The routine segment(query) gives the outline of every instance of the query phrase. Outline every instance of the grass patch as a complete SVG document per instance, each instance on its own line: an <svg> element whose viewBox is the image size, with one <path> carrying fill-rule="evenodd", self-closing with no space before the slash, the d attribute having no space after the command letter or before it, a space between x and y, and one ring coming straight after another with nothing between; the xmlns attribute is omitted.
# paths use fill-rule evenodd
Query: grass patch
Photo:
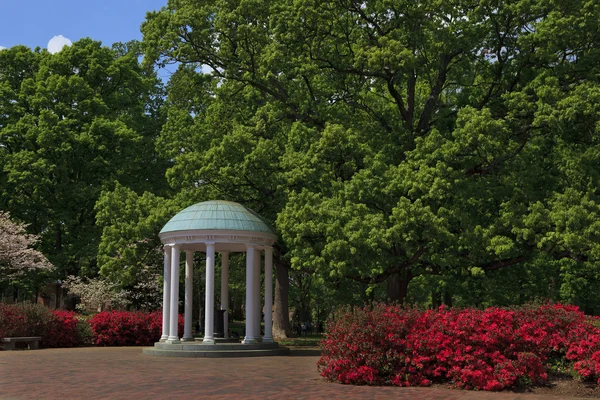
<svg viewBox="0 0 600 400"><path fill-rule="evenodd" d="M304 336L293 338L278 339L277 341L280 345L287 346L303 346L307 347L318 346L324 335L316 334L318 335L312 335Z"/></svg>

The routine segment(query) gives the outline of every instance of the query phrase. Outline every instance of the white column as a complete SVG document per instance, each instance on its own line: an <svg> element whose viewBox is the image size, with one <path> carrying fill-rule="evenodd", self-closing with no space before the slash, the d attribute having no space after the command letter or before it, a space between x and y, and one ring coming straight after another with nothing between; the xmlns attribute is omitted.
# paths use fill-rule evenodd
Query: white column
<svg viewBox="0 0 600 400"><path fill-rule="evenodd" d="M186 250L185 286L185 298L184 321L184 333L182 341L192 341L195 339L192 335L192 321L193 299L193 251L189 250Z"/></svg>
<svg viewBox="0 0 600 400"><path fill-rule="evenodd" d="M206 283L205 306L205 334L202 344L214 344L214 289L214 272L215 250L215 242L210 242L206 244Z"/></svg>
<svg viewBox="0 0 600 400"><path fill-rule="evenodd" d="M254 245L247 245L246 256L246 297L245 301L246 327L245 329L246 333L245 339L243 341L244 344L249 344L256 343L256 339L254 335L254 328L255 324L254 317L254 296L255 298L254 289L254 256L255 250Z"/></svg>
<svg viewBox="0 0 600 400"><path fill-rule="evenodd" d="M170 271L171 267L171 250L170 246L164 245L164 259L163 294L163 314L162 335L160 339L163 342L168 339L169 333L169 327L170 321L169 317L170 313L170 280L171 275Z"/></svg>
<svg viewBox="0 0 600 400"><path fill-rule="evenodd" d="M178 328L178 317L179 273L180 245L173 245L171 249L171 279L170 302L170 328L167 343L179 343Z"/></svg>
<svg viewBox="0 0 600 400"><path fill-rule="evenodd" d="M273 342L272 331L272 306L273 302L272 293L272 266L273 252L272 247L265 247L265 295L264 318L264 332L263 342L269 343Z"/></svg>
<svg viewBox="0 0 600 400"><path fill-rule="evenodd" d="M222 269L221 284L221 310L225 310L223 315L224 321L224 337L227 338L228 336L228 308L229 304L228 297L228 291L229 269L229 252L222 252L221 255L222 260L222 264L221 271Z"/></svg>
<svg viewBox="0 0 600 400"><path fill-rule="evenodd" d="M255 299L254 308L254 314L255 328L254 335L257 340L261 340L261 310L262 312L260 276L261 272L261 251L257 249L255 252L254 271L253 283L254 285L254 301Z"/></svg>

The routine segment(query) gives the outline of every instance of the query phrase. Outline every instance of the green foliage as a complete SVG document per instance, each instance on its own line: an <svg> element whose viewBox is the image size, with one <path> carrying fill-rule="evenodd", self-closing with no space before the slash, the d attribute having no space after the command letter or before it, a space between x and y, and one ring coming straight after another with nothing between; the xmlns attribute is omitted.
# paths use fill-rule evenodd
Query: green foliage
<svg viewBox="0 0 600 400"><path fill-rule="evenodd" d="M169 218L186 205L214 198L238 201L262 214L279 234L274 256L278 270L290 268L291 292L295 311L320 313L338 302L355 304L372 299L411 300L431 307L444 302L477 306L521 304L532 298L552 298L575 303L596 314L600 252L599 194L600 58L599 26L600 6L587 0L442 1L438 0L341 2L254 0L214 1L170 0L162 10L149 13L142 27L145 40L106 48L87 38L54 55L20 46L0 52L0 208L30 225L30 232L41 236L41 251L57 266L58 274L101 275L123 289L132 289L163 269L158 231ZM156 78L153 67L178 64L165 90ZM243 290L243 275L231 290L236 297Z"/></svg>
<svg viewBox="0 0 600 400"><path fill-rule="evenodd" d="M595 37L600 10L594 2L519 0L502 3L436 0L344 2L235 1L201 3L182 0L170 1L162 10L149 14L143 26L145 63L181 63L169 92L169 120L160 137L174 163L167 174L171 185L194 199L217 197L243 201L273 221L283 242L279 255L295 269L333 280L348 278L373 286L399 276L402 283L387 296L402 301L408 283L416 277L434 275L450 289L460 291L461 302L513 301L509 293L487 295L491 280L499 279L507 290L516 278L499 270L519 265L515 276L531 278L535 290L522 289L522 296L554 295L577 302L590 297L598 258L598 149L600 44ZM551 284L532 279L547 268L558 281ZM213 68L209 75L200 71L202 65ZM486 297L475 301L473 290Z"/></svg>
<svg viewBox="0 0 600 400"><path fill-rule="evenodd" d="M82 346L91 346L93 343L93 334L89 320L89 318L82 316L78 316L77 320L78 319L76 327L78 342Z"/></svg>
<svg viewBox="0 0 600 400"><path fill-rule="evenodd" d="M166 163L154 152L154 140L163 121L160 111L162 89L153 71L140 65L138 45L133 42L111 50L89 39L83 39L55 54L37 49L33 51L23 46L15 46L0 53L0 208L10 211L13 216L28 223L30 232L40 235L42 251L57 268L58 278L71 273L96 274L97 269L95 260L100 234L95 222L94 206L102 191L114 187L115 180L138 191L149 190L162 191Z"/></svg>
<svg viewBox="0 0 600 400"><path fill-rule="evenodd" d="M102 275L122 285L129 285L136 282L138 275L147 267L157 273L162 273L162 267L157 270L157 266L162 266L162 248L158 233L164 224L178 211L171 203L163 198L149 192L139 195L132 190L117 183L113 191L106 191L102 193L95 206L97 224L102 230L102 235L98 248L98 261Z"/></svg>

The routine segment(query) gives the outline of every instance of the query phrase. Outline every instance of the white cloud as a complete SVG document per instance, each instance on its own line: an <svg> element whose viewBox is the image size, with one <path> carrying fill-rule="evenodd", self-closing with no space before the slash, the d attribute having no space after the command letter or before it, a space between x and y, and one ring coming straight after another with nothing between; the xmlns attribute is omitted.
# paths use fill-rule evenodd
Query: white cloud
<svg viewBox="0 0 600 400"><path fill-rule="evenodd" d="M201 66L201 72L204 74L209 74L213 72L213 70L210 66L203 64Z"/></svg>
<svg viewBox="0 0 600 400"><path fill-rule="evenodd" d="M54 54L60 51L61 51L64 46L70 46L72 45L72 41L62 35L57 35L52 38L48 43L48 51L52 54Z"/></svg>
<svg viewBox="0 0 600 400"><path fill-rule="evenodd" d="M5 50L7 48L3 46L0 46L0 51L3 50Z"/></svg>

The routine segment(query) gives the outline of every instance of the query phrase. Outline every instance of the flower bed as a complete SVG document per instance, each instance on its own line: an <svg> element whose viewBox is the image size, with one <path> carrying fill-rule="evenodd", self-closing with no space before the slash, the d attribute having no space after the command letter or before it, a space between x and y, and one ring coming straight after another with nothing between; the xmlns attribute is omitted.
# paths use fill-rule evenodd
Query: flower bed
<svg viewBox="0 0 600 400"><path fill-rule="evenodd" d="M375 304L371 308L341 309L329 324L330 329L322 344L323 354L317 365L323 377L345 383L374 385L427 386L435 382L451 382L464 389L499 390L513 387L546 383L549 363L564 360L572 361L575 372L585 379L598 379L600 372L600 331L596 326L600 321L587 317L575 307L556 304L508 309L490 308L485 310L471 309L445 309L421 311L415 309Z"/></svg>
<svg viewBox="0 0 600 400"><path fill-rule="evenodd" d="M39 344L40 347L50 348L55 347L73 347L82 344L83 339L79 333L80 329L78 325L86 323L76 318L77 314L69 311L55 310L51 310L40 304L21 303L12 305L7 305L0 302L0 337L42 336L42 340Z"/></svg>
<svg viewBox="0 0 600 400"><path fill-rule="evenodd" d="M156 311L151 313L143 312L112 311L97 314L88 320L72 311L52 310L40 304L21 303L7 305L0 302L0 337L19 337L42 336L40 347L72 347L86 345L113 346L151 345L160 339L162 332L162 311ZM183 331L184 317L179 314L179 336Z"/></svg>

